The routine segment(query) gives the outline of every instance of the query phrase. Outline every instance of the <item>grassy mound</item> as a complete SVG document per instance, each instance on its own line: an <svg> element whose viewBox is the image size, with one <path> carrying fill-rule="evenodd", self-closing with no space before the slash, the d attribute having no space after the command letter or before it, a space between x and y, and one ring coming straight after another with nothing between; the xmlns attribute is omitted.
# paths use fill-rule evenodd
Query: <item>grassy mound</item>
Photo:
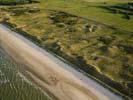
<svg viewBox="0 0 133 100"><path fill-rule="evenodd" d="M31 0L0 0L0 5L10 5L23 4L35 2L39 2L37 1L33 0L35 1Z"/></svg>

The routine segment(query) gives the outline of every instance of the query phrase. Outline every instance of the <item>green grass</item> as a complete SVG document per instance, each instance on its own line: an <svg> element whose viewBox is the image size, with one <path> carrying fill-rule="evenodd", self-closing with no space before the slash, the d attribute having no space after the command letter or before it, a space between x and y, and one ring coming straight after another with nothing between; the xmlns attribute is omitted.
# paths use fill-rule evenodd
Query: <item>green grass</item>
<svg viewBox="0 0 133 100"><path fill-rule="evenodd" d="M0 5L14 5L21 4L34 3L32 2L37 3L38 3L38 0L0 0Z"/></svg>
<svg viewBox="0 0 133 100"><path fill-rule="evenodd" d="M16 0L0 0L0 4L6 4L4 5L8 4L8 5L12 4L16 4L28 2L28 0L18 0L20 1Z"/></svg>
<svg viewBox="0 0 133 100"><path fill-rule="evenodd" d="M107 2L107 4L99 3L88 3L80 1L73 0L69 1L71 0L65 2L64 0L43 0L42 5L43 8L52 9L67 11L67 12L80 16L88 18L102 23L110 25L126 30L131 31L133 32L132 25L133 27L133 18L131 15L131 20L128 21L128 20L122 18L123 15L119 14L115 14L115 15L111 13L105 9L100 8L99 6L106 6L104 5L108 6L110 5L119 4L120 2L122 3L126 3L120 0L118 0L118 2Z"/></svg>

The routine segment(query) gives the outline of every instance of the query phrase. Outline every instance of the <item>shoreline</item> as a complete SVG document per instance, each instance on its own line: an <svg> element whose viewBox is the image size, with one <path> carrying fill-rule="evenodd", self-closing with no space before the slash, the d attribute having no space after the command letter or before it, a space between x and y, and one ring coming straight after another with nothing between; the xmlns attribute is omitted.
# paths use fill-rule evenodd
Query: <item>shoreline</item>
<svg viewBox="0 0 133 100"><path fill-rule="evenodd" d="M66 90L69 87L68 92L71 92L71 93L69 93L70 96L76 95L75 96L77 96L77 93L79 93L79 96L80 96L80 93L82 98L85 98L84 100L88 100L88 95L87 94L91 92L87 92L87 93L85 93L85 96L84 93L82 94L82 92L81 92L79 90L73 87L73 85L75 86L75 84L79 84L78 87L82 87L83 88L83 91L88 91L88 88L90 88L90 90L93 90L93 93L92 94L96 94L96 95L99 95L100 98L102 98L102 99L99 99L99 100L102 100L104 98L105 99L106 98L107 99L108 98L109 99L109 97L107 96L107 91L109 92L110 91L102 87L101 85L98 85L98 86L96 84L98 83L92 82L91 85L94 85L94 83L95 83L96 86L93 86L93 88L92 87L88 87L88 84L90 84L89 82L87 85L85 82L83 82L83 77L81 81L80 78L78 76L74 75L74 73L71 72L72 73L68 72L69 67L67 67L68 69L66 70L66 69L64 70L64 68L62 68L62 66L59 67L58 65L60 65L60 64L65 64L62 62L59 59L57 60L57 58L54 57L45 51L45 56L48 56L49 58L45 58L45 60L47 60L48 62L45 62L45 66L47 66L47 67L45 67L45 71L47 71L47 73L44 74L44 73L40 73L43 70L44 71L44 69L43 68L39 67L39 70L35 70L34 68L38 69L36 66L33 65L36 64L35 62L30 63L31 61L28 58L24 58L24 55L19 55L19 58L23 59L24 61L18 61L18 58L16 58L15 56L12 55L15 60L18 61L19 63L24 63L24 62L29 63L25 65L30 66L30 69L34 70L35 73L39 75L43 78L40 80L45 79L47 81L52 84L52 87L54 83L53 83L53 81L49 81L49 77L47 77L45 76L45 77L42 77L42 76L44 76L44 75L48 75L48 73L51 74L53 79L52 80L56 80L56 81L59 80L59 82L58 81L56 86L54 86L54 89L51 89L51 85L49 89L50 91L53 91L53 93L54 93L59 96L59 94L61 94L61 90L60 90L60 83L62 85L63 84L63 86L65 85ZM44 50L41 49L41 48L38 48L38 49L36 48L37 46L34 45L33 43L30 43L30 41L29 40L24 39L24 37L18 35L18 34L12 32L12 35L19 36L15 40L14 39L13 40L11 39L12 42L15 41L19 37L21 42L22 42L23 39L23 42L26 42L29 41L29 44L27 43L28 45L26 45L25 43L21 43L25 45L25 47L31 48L30 47L28 47L28 45L32 47L32 48L35 48L31 51L35 53L36 52L37 53L37 51L39 51L39 49L41 50L44 51ZM7 50L7 48L13 50L13 48L12 47L10 47L10 45L7 46L7 47L5 47L3 44L4 48L6 48L7 51L6 52L11 53L11 51L10 50ZM78 74L79 76L81 75L81 76L85 76L79 72L74 71L75 69L71 68L70 69L72 69L72 71L73 71ZM118 100L120 99L120 97L118 97L117 96L115 97L115 94L112 93L110 92L108 95L110 94L110 95L113 95L114 97L112 97L116 99L116 98L119 98ZM97 91L97 92L95 91L94 87L99 87L100 88L100 91ZM50 64L51 63L51 65L53 65L56 66L58 68L56 69L51 66L51 67L48 64ZM104 89L106 90L106 92L104 92L104 95L100 93L101 92L101 90L104 90ZM78 100L79 99L80 100L81 98L78 98L78 99L76 97L69 100ZM34 56L33 53L29 52L30 54L29 56L31 56L31 59ZM42 53L41 52L38 52L38 55L40 55L40 57L42 57L43 58L43 55L41 55ZM52 62L50 62L48 60L50 60L50 58L52 57L52 59L54 59ZM37 60L37 61L42 58L38 58L38 60L37 60L37 58L34 58L33 61ZM40 63L38 63L38 65L43 66L39 64L41 64L44 63L42 60ZM72 87L71 87L71 85L67 84L66 82L68 81L68 83L71 83L72 84ZM56 94L57 91L54 90L57 88L59 94ZM92 97L94 100L97 100L94 95L94 97L92 96ZM62 96L60 98L62 98L62 96L64 97L66 95L62 94ZM18 53L15 52L15 51L12 51L13 53L16 53L18 55ZM25 56L29 55L25 51L26 55ZM47 84L44 84L44 86L48 86L49 87ZM66 97L66 99L63 100L68 100L68 97ZM69 76L62 76L62 75L65 75L65 74ZM10 30L6 29L6 32L7 30L11 32ZM16 43L17 44L17 46L19 46L19 44L18 43ZM37 49L35 51L33 51L34 49ZM92 79L89 79L89 81L91 80L92 81ZM2 38L1 39L3 42L4 40L2 40ZM32 44L32 46L30 45L29 44ZM19 50L20 48L18 49L18 47L17 48L18 50ZM55 61L58 61L58 63L56 62ZM83 87L86 87L86 89L84 88ZM10 41L10 38L8 37ZM58 77L61 77L58 79ZM70 80L73 80L73 81L70 81ZM73 88L72 90L71 88ZM94 91L96 92L94 93ZM106 94L106 96L104 96ZM103 97L101 97L102 95ZM8 33L9 36L9 33ZM16 47L16 44L15 47ZM51 68L52 68L52 71ZM37 71L40 71L40 72ZM53 73L52 73L53 70ZM86 78L88 79L87 77ZM6 43L6 41L5 42ZM22 47L21 48L22 49ZM49 68L50 67L50 69Z"/></svg>
<svg viewBox="0 0 133 100"><path fill-rule="evenodd" d="M47 50L45 51L51 54L60 60L67 64L71 66L76 70L77 70L86 76L90 78L96 82L110 91L117 95L119 95L123 98L127 100L130 100L132 97L132 95L129 95L126 89L122 87L122 85L121 84L117 82L112 80L106 76L95 71L96 70L91 70L89 67L86 71L85 69L89 66L84 66L85 67L79 66L76 64L78 62L75 62L73 58L72 62L66 54L65 58L63 53L63 56L62 53L56 52L50 49L42 47L40 44L41 41L38 40L37 37L31 35L27 33L21 29L20 28L18 29L16 28L16 24L10 23L11 22L6 22L1 24L5 26L20 35L21 35L32 42L36 45L45 50ZM94 71L94 75L93 72L90 71ZM88 65L90 66L92 65Z"/></svg>

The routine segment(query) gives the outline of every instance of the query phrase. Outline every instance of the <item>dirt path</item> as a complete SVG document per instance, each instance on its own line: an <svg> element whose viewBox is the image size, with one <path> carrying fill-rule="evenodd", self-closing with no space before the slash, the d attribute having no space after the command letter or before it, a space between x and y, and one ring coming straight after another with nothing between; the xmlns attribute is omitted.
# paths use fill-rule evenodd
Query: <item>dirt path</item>
<svg viewBox="0 0 133 100"><path fill-rule="evenodd" d="M59 99L57 100L119 100L123 99L121 97L114 94L97 83L91 79L85 76L81 73L77 71L70 66L61 61L44 50L43 50L28 40L18 34L14 32L13 32L4 26L0 24L0 46L4 49L6 53L12 57L15 61L26 66L28 66L24 68L27 73L32 79L35 82L41 87L44 89L46 89L57 98Z"/></svg>

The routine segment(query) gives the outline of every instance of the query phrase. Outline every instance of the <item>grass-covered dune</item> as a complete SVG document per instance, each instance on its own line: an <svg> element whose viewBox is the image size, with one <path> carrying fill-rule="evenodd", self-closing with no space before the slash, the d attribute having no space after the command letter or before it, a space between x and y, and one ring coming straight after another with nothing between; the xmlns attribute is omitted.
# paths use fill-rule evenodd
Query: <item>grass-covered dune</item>
<svg viewBox="0 0 133 100"><path fill-rule="evenodd" d="M35 2L39 2L36 0L0 0L0 5L10 5L23 4Z"/></svg>
<svg viewBox="0 0 133 100"><path fill-rule="evenodd" d="M73 64L75 64L79 68L85 71L93 76L97 79L102 81L112 87L116 90L129 97L133 98L133 15L125 12L131 10L123 7L123 5L129 6L129 2L132 3L131 0L101 0L93 2L89 2L86 0L43 0L39 2L41 3L35 4L18 5L14 6L2 7L0 13L1 19L6 19L6 21L13 24L13 29L18 31L23 30L22 34L35 42L40 46L49 50L59 55ZM112 12L112 8L116 11L116 13ZM126 16L130 17L129 19L124 17ZM111 9L107 8L111 6ZM124 13L120 10L124 10Z"/></svg>
<svg viewBox="0 0 133 100"><path fill-rule="evenodd" d="M19 0L21 1L15 0L0 0L0 4L3 5L14 5L19 4L22 3L20 4L28 2L28 0Z"/></svg>

